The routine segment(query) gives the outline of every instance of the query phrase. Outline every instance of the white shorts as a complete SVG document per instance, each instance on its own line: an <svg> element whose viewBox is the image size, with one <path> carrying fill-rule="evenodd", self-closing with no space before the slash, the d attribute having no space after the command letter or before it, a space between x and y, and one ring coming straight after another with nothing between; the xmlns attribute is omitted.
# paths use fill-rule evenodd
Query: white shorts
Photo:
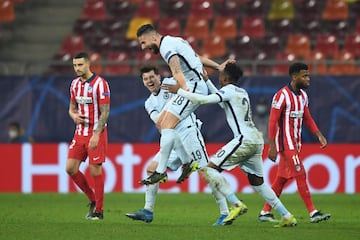
<svg viewBox="0 0 360 240"><path fill-rule="evenodd" d="M175 94L167 103L164 108L164 110L173 114L174 115L181 121L195 111L199 106L199 104L195 104L193 103L189 100L181 96ZM208 95L208 88L204 80L198 80L196 81L186 81L187 85L191 92L192 92L204 95Z"/></svg>
<svg viewBox="0 0 360 240"><path fill-rule="evenodd" d="M246 173L255 175L259 177L263 177L263 168L262 155L264 144L256 144L243 141L242 135L233 139L216 152L217 153L210 158L210 162L214 163L214 164L222 169L229 171L238 166Z"/></svg>

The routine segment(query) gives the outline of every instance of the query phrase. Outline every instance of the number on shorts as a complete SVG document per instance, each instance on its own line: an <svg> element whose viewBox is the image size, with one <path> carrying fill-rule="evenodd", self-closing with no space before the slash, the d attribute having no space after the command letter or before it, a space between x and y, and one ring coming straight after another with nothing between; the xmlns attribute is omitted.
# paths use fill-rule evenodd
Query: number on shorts
<svg viewBox="0 0 360 240"><path fill-rule="evenodd" d="M183 102L185 98L181 96L178 95L175 99L174 98L173 104L182 105Z"/></svg>
<svg viewBox="0 0 360 240"><path fill-rule="evenodd" d="M196 150L196 151L191 153L194 160L198 160L202 159L202 155L200 150Z"/></svg>
<svg viewBox="0 0 360 240"><path fill-rule="evenodd" d="M73 149L74 145L75 147L76 142L77 141L73 139L69 147L69 149Z"/></svg>

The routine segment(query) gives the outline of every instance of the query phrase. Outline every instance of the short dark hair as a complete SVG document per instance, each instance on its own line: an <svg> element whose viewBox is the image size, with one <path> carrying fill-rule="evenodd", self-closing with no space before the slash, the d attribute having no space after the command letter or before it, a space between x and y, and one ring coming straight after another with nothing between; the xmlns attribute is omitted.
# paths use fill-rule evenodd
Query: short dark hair
<svg viewBox="0 0 360 240"><path fill-rule="evenodd" d="M289 75L292 76L294 74L298 73L302 70L307 70L309 69L307 65L301 62L296 62L292 64L291 64L289 68Z"/></svg>
<svg viewBox="0 0 360 240"><path fill-rule="evenodd" d="M237 83L238 80L243 76L243 72L241 68L235 63L227 63L224 69L224 73L228 76L228 80L233 83Z"/></svg>
<svg viewBox="0 0 360 240"><path fill-rule="evenodd" d="M85 60L89 60L89 55L85 52L80 52L76 53L73 57L73 59L77 59L84 58Z"/></svg>
<svg viewBox="0 0 360 240"><path fill-rule="evenodd" d="M137 37L139 37L145 34L152 32L156 32L156 31L155 27L151 24L146 24L141 26L140 26L137 31Z"/></svg>
<svg viewBox="0 0 360 240"><path fill-rule="evenodd" d="M159 70L156 66L152 65L145 65L141 67L140 70L140 75L141 73L140 77L142 78L143 74L151 71L155 71L153 72L157 75L159 74Z"/></svg>
<svg viewBox="0 0 360 240"><path fill-rule="evenodd" d="M9 125L9 127L13 127L17 129L20 129L21 127L19 122L10 122Z"/></svg>

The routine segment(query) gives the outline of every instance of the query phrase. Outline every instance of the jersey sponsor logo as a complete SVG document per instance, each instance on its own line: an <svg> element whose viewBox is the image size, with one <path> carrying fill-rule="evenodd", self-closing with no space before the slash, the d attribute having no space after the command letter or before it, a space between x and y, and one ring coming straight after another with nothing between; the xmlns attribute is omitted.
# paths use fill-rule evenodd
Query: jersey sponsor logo
<svg viewBox="0 0 360 240"><path fill-rule="evenodd" d="M76 96L76 102L79 104L91 104L92 102L92 98L90 97L80 96Z"/></svg>
<svg viewBox="0 0 360 240"><path fill-rule="evenodd" d="M303 111L291 111L290 114L290 118L302 118L303 116Z"/></svg>

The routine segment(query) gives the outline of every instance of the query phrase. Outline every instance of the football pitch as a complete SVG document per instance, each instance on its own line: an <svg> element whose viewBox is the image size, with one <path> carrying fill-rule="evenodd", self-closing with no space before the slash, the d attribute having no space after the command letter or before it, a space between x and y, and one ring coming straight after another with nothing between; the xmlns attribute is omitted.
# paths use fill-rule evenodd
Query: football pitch
<svg viewBox="0 0 360 240"><path fill-rule="evenodd" d="M332 216L329 221L316 224L311 224L305 207L298 194L285 194L281 198L288 208L298 220L298 226L293 228L274 228L272 223L261 223L256 220L263 203L262 198L256 194L237 194L246 203L249 209L247 213L239 217L229 226L213 227L212 223L217 219L219 212L211 194L170 194L160 193L157 198L157 204L153 222L147 223L132 220L126 217L125 213L134 211L144 207L144 194L111 193L105 195L104 220L100 221L87 221L84 217L88 210L85 195L79 193L63 194L27 194L1 193L0 198L0 204L1 208L0 239L27 239L48 239L52 240L63 239L69 240L76 239L114 239L159 240L203 240L258 239L288 240L292 239L342 239L347 240L360 239L360 195L329 194L325 195L313 195L314 204L324 212L330 212Z"/></svg>

